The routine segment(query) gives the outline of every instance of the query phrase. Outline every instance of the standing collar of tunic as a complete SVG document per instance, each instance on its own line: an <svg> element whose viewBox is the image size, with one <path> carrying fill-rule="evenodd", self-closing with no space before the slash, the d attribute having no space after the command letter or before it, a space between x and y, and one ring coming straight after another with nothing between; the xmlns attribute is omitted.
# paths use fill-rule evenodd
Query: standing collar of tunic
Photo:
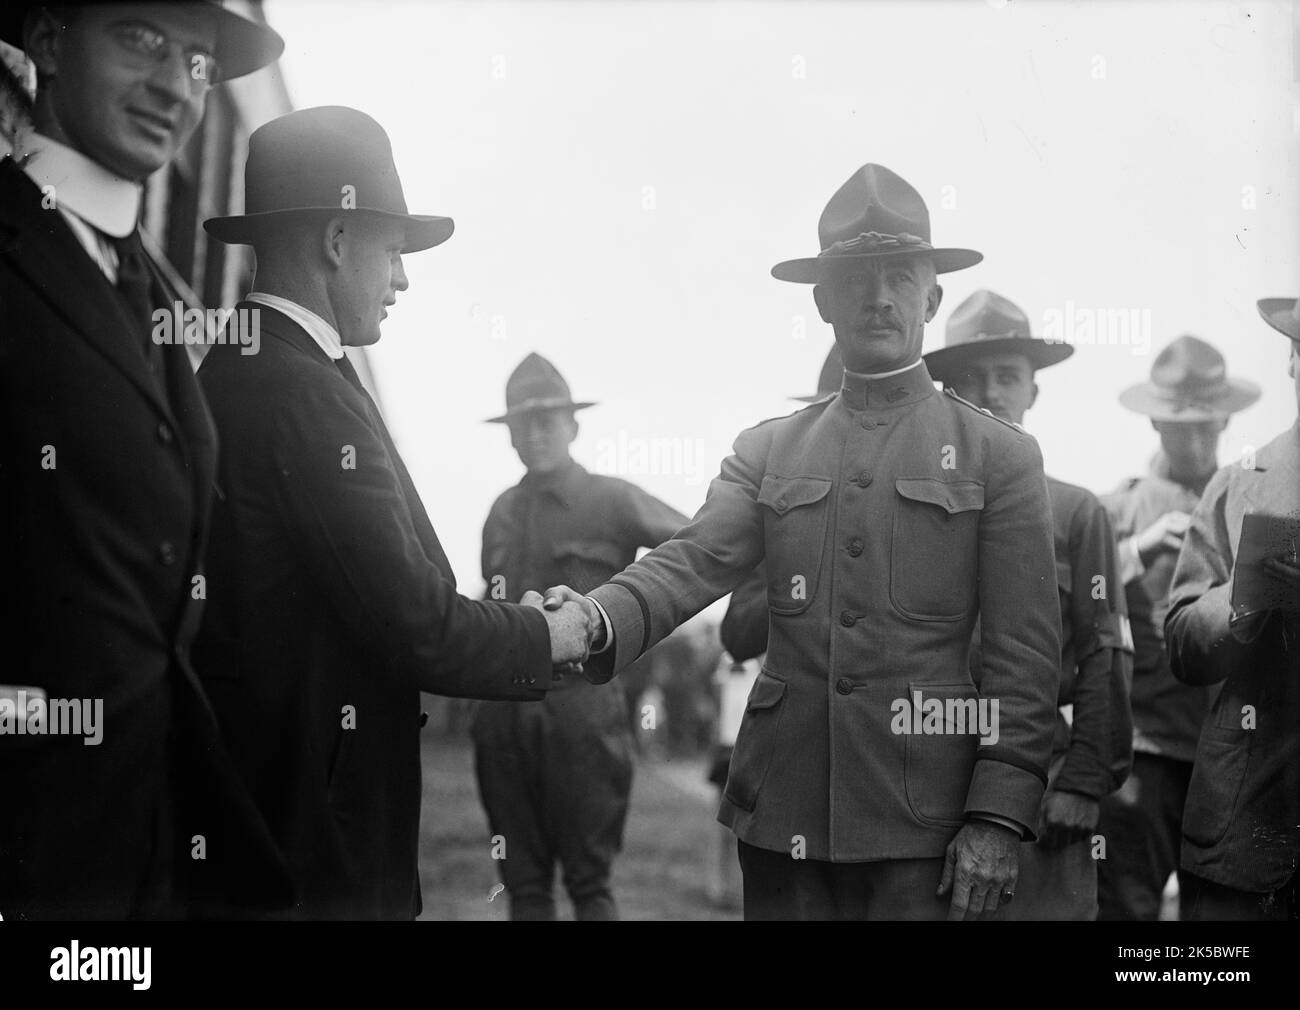
<svg viewBox="0 0 1300 1010"><path fill-rule="evenodd" d="M924 361L918 360L914 365L894 373L881 376L874 376L845 371L840 396L846 406L853 410L888 410L910 405L935 394L935 387Z"/></svg>
<svg viewBox="0 0 1300 1010"><path fill-rule="evenodd" d="M585 469L573 459L555 471L541 474L526 472L520 483L520 488L533 494L549 493L567 508L574 499L575 484L587 475Z"/></svg>

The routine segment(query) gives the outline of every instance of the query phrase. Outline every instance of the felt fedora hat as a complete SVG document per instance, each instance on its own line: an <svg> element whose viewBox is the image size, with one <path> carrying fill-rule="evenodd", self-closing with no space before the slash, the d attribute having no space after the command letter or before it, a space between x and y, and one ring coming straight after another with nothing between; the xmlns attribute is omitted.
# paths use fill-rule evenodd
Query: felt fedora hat
<svg viewBox="0 0 1300 1010"><path fill-rule="evenodd" d="M1194 336L1181 336L1164 348L1153 363L1149 381L1129 387L1120 394L1120 403L1129 409L1160 421L1191 422L1222 419L1253 404L1260 396L1260 388L1252 382L1228 377L1223 355L1209 343Z"/></svg>
<svg viewBox="0 0 1300 1010"><path fill-rule="evenodd" d="M284 50L284 42L279 34L265 25L245 17L218 0L171 0L173 6L213 9L216 16L217 31L213 55L219 64L223 81L243 76L274 62ZM51 8L89 6L83 2L59 3L54 0L45 4L7 0L0 14L0 40L19 49L24 45L23 30L28 11L44 6Z"/></svg>
<svg viewBox="0 0 1300 1010"><path fill-rule="evenodd" d="M489 423L506 423L521 416L537 411L561 409L577 410L595 406L594 402L576 402L572 400L569 386L555 366L539 354L530 353L514 370L506 382L506 412L502 415L487 419Z"/></svg>
<svg viewBox="0 0 1300 1010"><path fill-rule="evenodd" d="M1035 370L1059 363L1075 352L1072 345L1033 337L1028 317L1015 303L990 290L977 290L955 308L946 325L944 346L923 356L927 367L935 379L945 383L967 362L984 355L1013 353L1024 355Z"/></svg>
<svg viewBox="0 0 1300 1010"><path fill-rule="evenodd" d="M838 344L833 344L826 358L818 378L817 393L812 395L803 395L791 398L801 402L810 403L817 402L839 391L843 383L844 369L843 357Z"/></svg>
<svg viewBox="0 0 1300 1010"><path fill-rule="evenodd" d="M245 172L245 213L205 220L206 232L229 244L253 244L259 236L288 219L312 216L324 219L342 214L374 215L404 222L406 233L403 254L436 246L451 236L455 223L448 217L409 214L388 137L379 123L364 113L347 107L329 106L294 111L264 124L250 135Z"/></svg>
<svg viewBox="0 0 1300 1010"><path fill-rule="evenodd" d="M1256 305L1261 316L1269 325L1294 341L1300 342L1300 298L1269 298L1259 300Z"/></svg>
<svg viewBox="0 0 1300 1010"><path fill-rule="evenodd" d="M816 256L783 261L772 268L772 275L778 279L800 283L817 283L823 279L825 266L831 261L924 253L930 257L937 273L951 272L975 265L983 259L982 254L973 250L956 248L936 248L932 245L928 210L919 192L894 172L878 164L867 164L855 172L830 199L819 220L818 235L821 252Z"/></svg>

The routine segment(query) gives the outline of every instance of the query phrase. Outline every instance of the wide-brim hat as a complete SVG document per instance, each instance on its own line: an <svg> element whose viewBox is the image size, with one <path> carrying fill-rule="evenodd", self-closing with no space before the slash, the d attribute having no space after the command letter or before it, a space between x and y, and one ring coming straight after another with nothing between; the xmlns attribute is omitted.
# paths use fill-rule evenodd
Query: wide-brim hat
<svg viewBox="0 0 1300 1010"><path fill-rule="evenodd" d="M1209 343L1194 336L1180 336L1160 352L1152 366L1150 381L1134 385L1121 392L1119 399L1123 406L1158 421L1173 422L1194 422L1220 420L1253 404L1261 395L1260 387L1247 380L1229 377L1226 372L1226 363L1221 353Z"/></svg>
<svg viewBox="0 0 1300 1010"><path fill-rule="evenodd" d="M1300 343L1300 298L1267 298L1257 301L1257 307L1262 318L1272 327L1292 340Z"/></svg>
<svg viewBox="0 0 1300 1010"><path fill-rule="evenodd" d="M894 172L878 164L867 164L854 173L831 198L819 219L818 235L821 252L816 256L783 261L772 268L771 273L776 279L800 283L818 283L824 279L826 266L833 261L922 254L930 258L937 273L951 272L975 265L984 258L980 252L962 248L936 248L932 245L928 209L919 192Z"/></svg>
<svg viewBox="0 0 1300 1010"><path fill-rule="evenodd" d="M817 402L839 391L843 385L844 368L843 357L838 344L833 344L826 358L819 375L816 394L795 396L790 398L800 402L811 403Z"/></svg>
<svg viewBox="0 0 1300 1010"><path fill-rule="evenodd" d="M957 306L948 320L945 331L945 346L923 356L927 366L934 379L945 382L971 361L984 356L1013 353L1025 356L1035 371L1062 362L1073 354L1074 346L1033 336L1028 316L1014 303L991 290L978 290Z"/></svg>
<svg viewBox="0 0 1300 1010"><path fill-rule="evenodd" d="M213 54L221 66L222 81L241 77L276 61L283 51L285 42L277 32L228 8L219 0L172 0L176 6L187 5L211 7L217 12L217 32ZM19 49L24 47L23 33L26 16L31 9L44 6L49 8L88 6L87 2L58 3L53 1L46 3L7 0L0 14L0 40Z"/></svg>
<svg viewBox="0 0 1300 1010"><path fill-rule="evenodd" d="M409 214L387 134L371 116L341 105L297 110L265 124L250 134L245 172L245 213L205 220L204 229L220 241L232 244L255 244L258 238L287 220L314 217L324 220L339 215L369 215L403 222L406 231L402 253L424 250L448 240L455 228L450 217Z"/></svg>
<svg viewBox="0 0 1300 1010"><path fill-rule="evenodd" d="M531 413L550 410L565 410L574 411L595 406L594 402L587 401L577 402L572 400L569 386L561 374L549 360L533 351L518 365L507 380L506 393L507 410L504 414L487 419L487 423L505 423Z"/></svg>

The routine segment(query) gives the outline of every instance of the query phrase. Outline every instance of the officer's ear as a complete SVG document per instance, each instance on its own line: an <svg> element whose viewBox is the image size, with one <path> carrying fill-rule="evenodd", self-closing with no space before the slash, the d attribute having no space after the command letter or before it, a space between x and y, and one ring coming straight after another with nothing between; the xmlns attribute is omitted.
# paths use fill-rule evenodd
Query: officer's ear
<svg viewBox="0 0 1300 1010"><path fill-rule="evenodd" d="M820 283L814 286L813 291L814 300L819 312L820 317L824 323L832 323L832 320L828 314L829 304L829 293L825 286Z"/></svg>
<svg viewBox="0 0 1300 1010"><path fill-rule="evenodd" d="M1036 402L1039 391L1037 384L1031 380L1031 396L1028 404L1028 408L1032 408Z"/></svg>
<svg viewBox="0 0 1300 1010"><path fill-rule="evenodd" d="M925 319L927 323L933 319L942 301L943 291L941 286L936 282L931 285L927 295L927 308Z"/></svg>
<svg viewBox="0 0 1300 1010"><path fill-rule="evenodd" d="M571 445L575 440L579 430L579 426L574 412L569 412L565 418L566 443Z"/></svg>

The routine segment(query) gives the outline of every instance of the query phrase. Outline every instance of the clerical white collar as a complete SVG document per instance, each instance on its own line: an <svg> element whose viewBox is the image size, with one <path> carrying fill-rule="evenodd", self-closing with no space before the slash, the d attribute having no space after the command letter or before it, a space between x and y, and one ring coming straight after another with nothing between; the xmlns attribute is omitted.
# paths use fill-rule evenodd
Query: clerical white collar
<svg viewBox="0 0 1300 1010"><path fill-rule="evenodd" d="M336 329L316 313L295 302L277 295L254 291L245 296L245 300L270 307L282 313L300 326L326 354L331 360L340 360L344 355L341 339Z"/></svg>
<svg viewBox="0 0 1300 1010"><path fill-rule="evenodd" d="M48 185L56 207L69 211L109 237L122 238L131 233L138 223L142 197L142 186L115 174L82 153L39 133L33 131L25 135L15 157L28 175L43 191Z"/></svg>
<svg viewBox="0 0 1300 1010"><path fill-rule="evenodd" d="M846 374L865 380L877 380L890 377L901 374L916 367L922 363L920 358L916 362L898 369L884 372L872 373L859 373L846 370Z"/></svg>

